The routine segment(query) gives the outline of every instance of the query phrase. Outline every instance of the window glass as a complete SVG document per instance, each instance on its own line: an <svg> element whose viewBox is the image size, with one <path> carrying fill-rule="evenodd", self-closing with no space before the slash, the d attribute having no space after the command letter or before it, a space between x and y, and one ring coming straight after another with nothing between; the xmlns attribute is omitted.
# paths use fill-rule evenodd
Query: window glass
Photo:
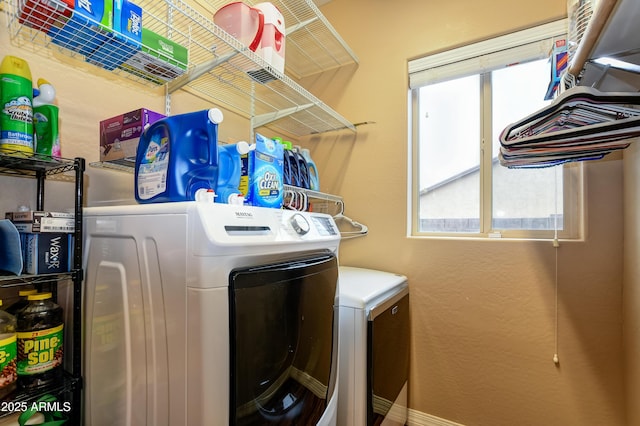
<svg viewBox="0 0 640 426"><path fill-rule="evenodd" d="M478 75L467 77L426 86L419 89L419 179L420 190L419 201L419 232L479 232L480 226L479 170L480 160L480 80Z"/></svg>
<svg viewBox="0 0 640 426"><path fill-rule="evenodd" d="M491 116L492 120L493 161L492 192L492 230L516 229L529 230L541 230L562 229L562 182L561 167L556 167L529 169L511 169L501 166L497 161L500 147L499 138L502 129L540 109L551 102L543 100L549 81L549 60L537 60L500 69L492 72L491 80L492 98Z"/></svg>
<svg viewBox="0 0 640 426"><path fill-rule="evenodd" d="M508 126L542 109L552 101L544 99L550 82L549 46L553 45L553 37L521 45L518 33L506 37L460 48L411 61L409 66L412 149L411 235L469 236L519 238L579 238L582 220L582 163L574 163L544 168L508 168L500 165L500 133ZM528 40L537 29L532 29L521 39Z"/></svg>

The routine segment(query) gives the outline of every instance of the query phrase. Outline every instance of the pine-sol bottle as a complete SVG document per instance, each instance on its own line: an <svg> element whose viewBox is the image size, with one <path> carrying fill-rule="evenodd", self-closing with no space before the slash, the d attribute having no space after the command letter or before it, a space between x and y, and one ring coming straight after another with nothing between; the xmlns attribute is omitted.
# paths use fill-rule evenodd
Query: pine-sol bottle
<svg viewBox="0 0 640 426"><path fill-rule="evenodd" d="M19 311L28 305L28 296L32 294L36 294L38 291L35 289L27 289L23 290L19 290L19 295L20 299L7 307L6 312L12 315L16 316L18 311Z"/></svg>
<svg viewBox="0 0 640 426"><path fill-rule="evenodd" d="M63 326L64 320L62 308L51 300L52 293L39 293L28 296L29 304L17 314L17 361L18 385L24 389L31 389L51 384L61 379L63 367Z"/></svg>
<svg viewBox="0 0 640 426"><path fill-rule="evenodd" d="M16 373L16 320L14 316L0 309L0 398L3 398L12 392L16 387L17 374ZM2 306L2 302L0 299L0 306Z"/></svg>

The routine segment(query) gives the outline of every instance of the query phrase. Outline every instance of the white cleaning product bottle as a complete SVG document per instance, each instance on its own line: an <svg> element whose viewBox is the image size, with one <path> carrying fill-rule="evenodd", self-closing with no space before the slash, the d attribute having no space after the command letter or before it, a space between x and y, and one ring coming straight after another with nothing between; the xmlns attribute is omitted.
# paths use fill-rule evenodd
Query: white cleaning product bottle
<svg viewBox="0 0 640 426"><path fill-rule="evenodd" d="M315 163L311 157L309 149L304 148L300 150L302 155L305 160L306 160L309 179L309 189L317 191L321 190L320 189L320 183L319 174Z"/></svg>

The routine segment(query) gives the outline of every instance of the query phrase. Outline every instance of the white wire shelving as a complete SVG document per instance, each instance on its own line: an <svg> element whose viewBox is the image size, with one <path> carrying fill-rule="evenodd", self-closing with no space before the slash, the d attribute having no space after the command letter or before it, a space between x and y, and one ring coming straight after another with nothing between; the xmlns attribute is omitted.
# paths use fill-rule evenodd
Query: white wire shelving
<svg viewBox="0 0 640 426"><path fill-rule="evenodd" d="M188 63L185 70L159 78L150 78L148 74L123 66L119 53L134 41L125 37L114 40L113 58L102 58L100 65L116 74L144 85L156 86L165 85L168 96L178 90L184 90L249 119L254 129L266 126L275 131L295 137L344 129L356 132L355 126L287 75L300 78L347 65L357 65L359 60L311 0L275 0L274 4L281 10L287 24L285 73L279 72L215 24L212 19L215 12L228 1L192 0L188 3L182 0L137 0L137 4L142 7L142 26L188 49ZM92 43L98 44L107 27L89 18L82 30L82 40L80 45L59 47L44 30L50 26L65 26L64 16L73 13L61 0L51 0L55 13L48 12L46 18L29 10L26 17L19 7L25 3L18 0L1 0L8 18L8 27L12 40L22 46L46 47L83 61L91 61L81 48ZM157 53L150 46L141 46L149 51ZM42 22L39 27L28 22Z"/></svg>

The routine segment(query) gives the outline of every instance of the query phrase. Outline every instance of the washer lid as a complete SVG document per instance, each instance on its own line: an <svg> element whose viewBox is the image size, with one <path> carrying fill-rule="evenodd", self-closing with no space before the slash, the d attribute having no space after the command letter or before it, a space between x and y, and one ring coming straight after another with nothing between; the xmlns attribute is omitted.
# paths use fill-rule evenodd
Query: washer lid
<svg viewBox="0 0 640 426"><path fill-rule="evenodd" d="M369 269L344 266L339 266L339 305L343 306L363 309L368 308L374 303L391 295L408 285L406 276L392 273Z"/></svg>

